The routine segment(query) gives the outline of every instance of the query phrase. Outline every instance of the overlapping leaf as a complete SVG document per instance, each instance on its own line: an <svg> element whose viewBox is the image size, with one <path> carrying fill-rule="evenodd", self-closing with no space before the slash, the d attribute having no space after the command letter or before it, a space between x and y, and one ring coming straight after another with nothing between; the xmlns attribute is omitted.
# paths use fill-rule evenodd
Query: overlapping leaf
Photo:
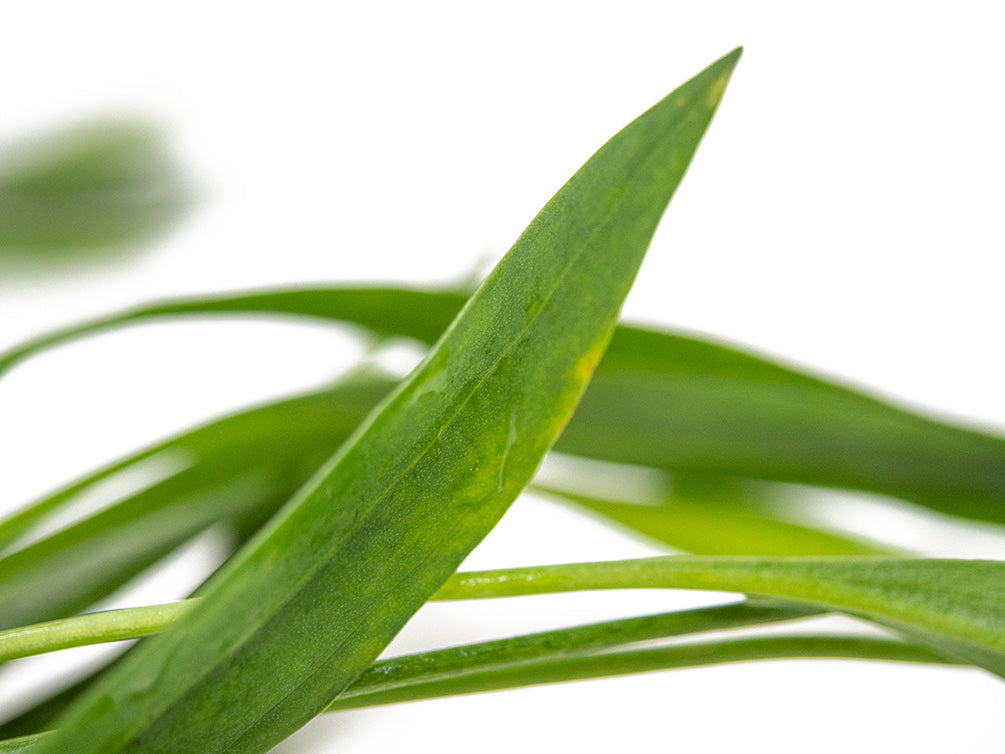
<svg viewBox="0 0 1005 754"><path fill-rule="evenodd" d="M191 466L76 523L0 558L0 629L52 619L81 610L106 595L204 529L221 521L238 528L242 540L278 509L359 424L393 382L350 379L323 391L271 404L218 420L140 451L62 489L0 525L0 542L28 532L53 509L118 471L164 452L191 462Z"/></svg>
<svg viewBox="0 0 1005 754"><path fill-rule="evenodd" d="M907 559L891 557L774 558L678 556L662 558L517 569L460 575L437 594L440 599L531 594L590 589L621 588L684 588L741 592L803 603L851 614L892 628L940 654L982 667L1005 678L1005 561Z"/></svg>
<svg viewBox="0 0 1005 754"><path fill-rule="evenodd" d="M848 488L889 495L962 517L1005 523L1005 439L926 417L739 350L685 335L621 325L617 330L580 406L555 447L562 452L610 461L730 476ZM354 323L380 335L400 335L432 343L466 299L460 293L378 288L312 288L183 300L141 308L41 337L0 356L0 373L39 350L82 335L155 317L218 313L265 313L317 317Z"/></svg>
<svg viewBox="0 0 1005 754"><path fill-rule="evenodd" d="M616 316L657 223L707 125L739 53L734 53L709 68L614 137L549 203L467 305L425 361L282 512L208 584L201 601L166 632L144 643L66 713L55 736L42 742L39 751L120 751L126 748L263 751L307 721L362 672L409 617L450 574L516 497L570 416L613 331Z"/></svg>

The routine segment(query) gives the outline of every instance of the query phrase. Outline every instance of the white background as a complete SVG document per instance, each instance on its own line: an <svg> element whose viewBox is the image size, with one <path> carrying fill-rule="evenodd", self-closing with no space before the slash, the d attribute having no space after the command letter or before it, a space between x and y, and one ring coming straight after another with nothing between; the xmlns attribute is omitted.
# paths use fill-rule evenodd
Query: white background
<svg viewBox="0 0 1005 754"><path fill-rule="evenodd" d="M140 4L90 1L7 4L0 19L0 140L109 112L139 113L162 121L200 192L200 207L170 239L131 263L32 275L4 270L0 279L0 349L47 328L158 296L294 282L362 280L445 282L481 271L501 256L542 204L602 142L677 85L740 43L747 48L718 115L663 223L624 310L629 318L708 333L801 363L932 411L1005 431L1005 360L1001 350L1005 133L999 3L441 3L201 3ZM979 672L829 662L790 662L692 670L377 709L318 721L279 748L285 752L579 750L992 752L1000 750L1005 687ZM105 460L212 414L319 382L360 356L357 346L328 328L219 321L208 325L146 327L61 349L15 370L0 385L0 508L12 507ZM425 610L395 646L402 651L694 601L696 597L621 597ZM649 550L535 500L522 500L470 561L472 566L629 556ZM1001 556L1003 540L988 533L939 539L918 522L886 513L887 535L948 555ZM187 571L182 566L135 599L154 601L181 596Z"/></svg>

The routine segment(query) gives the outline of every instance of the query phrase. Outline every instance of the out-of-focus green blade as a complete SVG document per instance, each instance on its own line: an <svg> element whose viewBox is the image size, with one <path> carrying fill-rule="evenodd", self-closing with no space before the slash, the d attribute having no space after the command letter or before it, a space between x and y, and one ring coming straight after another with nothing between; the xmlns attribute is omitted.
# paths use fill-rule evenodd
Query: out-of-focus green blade
<svg viewBox="0 0 1005 754"><path fill-rule="evenodd" d="M96 319L68 328L41 335L0 354L0 375L18 363L44 350L85 336L152 319L209 314L234 315L285 315L338 321L356 324L378 334L409 337L431 345L443 332L467 301L468 294L451 291L426 291L400 288L326 286L297 288L185 298L155 303Z"/></svg>
<svg viewBox="0 0 1005 754"><path fill-rule="evenodd" d="M1005 678L1005 561L915 559L886 557L776 558L675 556L658 558L549 566L460 574L435 595L439 599L458 599L614 588L677 588L728 591L798 602L849 614L889 627L942 655L984 668Z"/></svg>
<svg viewBox="0 0 1005 754"><path fill-rule="evenodd" d="M208 584L199 603L165 633L147 640L66 712L55 735L43 742L38 751L114 752L129 749L263 752L318 713L360 674L492 527L525 485L571 414L611 337L619 310L659 220L707 127L740 51L712 65L616 135L550 201L468 303L426 359L287 506Z"/></svg>
<svg viewBox="0 0 1005 754"><path fill-rule="evenodd" d="M623 328L557 448L563 452L614 461L681 470L864 490L897 497L959 516L1005 523L1005 439L929 419L744 353L674 335Z"/></svg>
<svg viewBox="0 0 1005 754"><path fill-rule="evenodd" d="M219 521L240 525L242 537L251 534L339 445L378 401L397 384L391 377L359 375L325 390L246 410L146 448L50 495L0 526L0 538L22 532L115 471L162 453L189 460L190 466L164 482L133 494L111 507L0 561L0 628L53 619L86 608L198 532ZM790 524L759 509L746 493L745 480L720 480L713 487L680 484L688 475L678 474L673 498L665 506L637 505L597 500L556 488L549 490L670 546L706 554L735 554L818 555L871 552L868 545L805 526Z"/></svg>
<svg viewBox="0 0 1005 754"><path fill-rule="evenodd" d="M217 522L254 515L256 508L270 513L280 505L272 480L255 468L249 472L198 468L187 470L55 534L0 559L0 627L9 628L76 613L117 589L181 544Z"/></svg>
<svg viewBox="0 0 1005 754"><path fill-rule="evenodd" d="M173 223L189 203L187 188L155 128L138 122L107 120L25 141L23 145L7 146L0 169L0 259L14 258L22 264L43 263L55 256L146 240Z"/></svg>
<svg viewBox="0 0 1005 754"><path fill-rule="evenodd" d="M556 497L630 530L684 552L705 555L734 555L817 556L880 554L882 549L859 540L822 529L787 521L773 512L766 502L766 496L786 492L769 483L751 486L751 481L703 474L697 476L684 473L675 475L673 489L657 502L641 503L607 500L572 492L553 486L534 485L534 491Z"/></svg>
<svg viewBox="0 0 1005 754"><path fill-rule="evenodd" d="M617 330L582 402L556 446L561 452L609 461L712 474L855 489L892 496L966 518L1005 523L1005 439L919 415L860 393L729 347L683 335L622 325ZM320 317L356 323L382 335L402 335L430 343L464 302L463 294L394 289L331 288L291 290L165 302L41 337L0 355L0 372L39 350L88 333L159 316L223 313L272 313Z"/></svg>
<svg viewBox="0 0 1005 754"><path fill-rule="evenodd" d="M109 475L108 469L126 468L136 462L167 451L191 464L172 476L70 526L0 558L0 629L43 621L77 612L103 597L201 531L221 520L239 526L246 536L276 511L357 426L394 382L373 376L365 379L350 379L317 393L300 396L231 415L147 448L59 491L14 517L12 528L0 523L0 533L21 533L52 510Z"/></svg>

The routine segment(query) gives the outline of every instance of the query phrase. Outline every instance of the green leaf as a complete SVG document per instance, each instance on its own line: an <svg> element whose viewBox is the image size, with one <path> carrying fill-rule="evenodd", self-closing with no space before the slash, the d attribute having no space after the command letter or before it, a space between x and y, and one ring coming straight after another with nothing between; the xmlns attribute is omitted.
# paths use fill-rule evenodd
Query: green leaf
<svg viewBox="0 0 1005 754"><path fill-rule="evenodd" d="M415 685L516 665L578 655L651 639L799 619L817 613L803 608L741 603L732 605L690 610L612 621L411 655L377 663L362 674L339 699L387 691L393 688ZM162 631L194 603L195 599L174 603L93 613L0 633L0 662L61 649L141 637ZM0 724L0 736L20 736L50 728L50 721L93 680L93 676L53 696L10 721Z"/></svg>
<svg viewBox="0 0 1005 754"><path fill-rule="evenodd" d="M78 126L60 133L35 138L20 146L9 147L7 160L0 167L0 258L15 258L26 264L43 262L57 254L63 256L145 240L158 233L177 220L189 203L188 191L162 141L160 134L147 123L110 120Z"/></svg>
<svg viewBox="0 0 1005 754"><path fill-rule="evenodd" d="M369 693L378 682L393 670L396 686L411 683L410 679L417 676L421 682L460 670L468 671L473 663L482 671L486 662L493 667L573 653L579 653L657 638L804 618L817 612L805 608L738 604L612 621L416 655L385 662L361 675L352 686L359 693ZM171 603L103 611L21 627L0 632L0 663L64 649L139 638L162 632L197 604L199 597Z"/></svg>
<svg viewBox="0 0 1005 754"><path fill-rule="evenodd" d="M0 525L0 540L26 533L60 507L105 478L140 461L163 454L191 463L174 475L0 559L0 629L49 620L84 609L117 588L204 529L224 520L248 535L277 510L358 425L393 383L389 380L350 379L318 393L301 396L234 414L144 449L58 491Z"/></svg>
<svg viewBox="0 0 1005 754"><path fill-rule="evenodd" d="M374 663L327 708L327 712L451 695L673 668L748 660L799 657L834 657L952 664L949 660L903 642L869 638L802 635L707 642L647 650L623 651L624 647L644 641L793 620L808 616L814 611L739 603L592 624L402 656ZM113 634L122 626L165 617L161 610L185 607L180 605L128 609L63 621L62 631L70 633L90 622L94 637L107 632L110 617Z"/></svg>
<svg viewBox="0 0 1005 754"><path fill-rule="evenodd" d="M739 55L737 50L690 81L610 140L546 206L472 298L424 362L261 533L212 579L198 604L165 633L147 640L65 714L57 733L41 745L39 751L120 751L126 748L220 751L264 751L305 723L354 680L486 534L525 485L570 416L613 331L618 309L635 275L656 224L691 159Z"/></svg>
<svg viewBox="0 0 1005 754"><path fill-rule="evenodd" d="M572 455L673 470L853 489L896 497L954 515L1005 524L1005 439L922 416L861 393L738 350L685 335L619 326L587 392L555 449ZM352 322L380 335L400 335L431 343L466 299L461 293L401 289L310 288L172 301L136 309L40 337L0 355L0 373L40 350L80 336L155 317L220 313L288 314Z"/></svg>
<svg viewBox="0 0 1005 754"><path fill-rule="evenodd" d="M278 314L350 322L382 335L406 336L430 344L437 340L466 302L468 295L449 291L422 291L403 288L304 287L288 289L176 299L143 306L42 335L0 354L0 375L22 361L47 349L86 336L151 319L206 314Z"/></svg>
<svg viewBox="0 0 1005 754"><path fill-rule="evenodd" d="M481 652L484 645L472 645L377 663L360 677L374 680L365 693L356 693L358 683L351 687L325 711L331 712L404 702L562 682L601 678L645 672L757 660L837 658L952 665L952 661L918 647L892 640L862 637L798 635L710 641L644 650L610 652L594 656L577 656L550 658L494 667L491 660L482 660L477 667L445 678L434 669L439 661L459 651ZM28 751L48 734L35 734L18 739L0 741L0 753ZM399 667L427 662L433 668L428 674L409 672L405 680L398 675Z"/></svg>
<svg viewBox="0 0 1005 754"><path fill-rule="evenodd" d="M977 665L1005 678L1005 566L1005 561L910 559L887 557L773 558L676 556L672 557L552 566L460 574L436 594L438 599L459 599L613 588L678 588L729 591L799 602L852 615L892 628L941 655Z"/></svg>
<svg viewBox="0 0 1005 754"><path fill-rule="evenodd" d="M76 612L105 596L172 551L176 546L221 520L249 512L245 506L262 506L273 511L278 504L267 480L255 472L236 471L219 481L214 468L208 480L202 469L185 471L81 522L0 559L0 627L7 628Z"/></svg>
<svg viewBox="0 0 1005 754"><path fill-rule="evenodd" d="M0 741L0 753L5 754L22 754L26 752L35 751L38 744L46 738L48 734L42 733L17 738Z"/></svg>
<svg viewBox="0 0 1005 754"><path fill-rule="evenodd" d="M623 327L557 449L576 455L663 468L860 490L894 496L951 514L988 521L1005 522L1005 440L910 413L870 397L746 354L708 343Z"/></svg>
<svg viewBox="0 0 1005 754"><path fill-rule="evenodd" d="M0 631L0 663L63 649L137 638L158 633L190 608L195 599L172 603L99 612Z"/></svg>
<svg viewBox="0 0 1005 754"><path fill-rule="evenodd" d="M661 543L686 552L705 555L764 555L785 556L881 554L880 548L850 537L786 520L772 509L770 495L785 495L779 485L752 485L751 481L705 474L683 474L675 474L672 490L657 501L641 503L601 499L564 490L554 486L534 484L533 491L552 496Z"/></svg>
<svg viewBox="0 0 1005 754"><path fill-rule="evenodd" d="M329 712L466 694L679 668L687 668L755 660L828 658L857 659L936 664L956 664L941 656L916 646L893 640L860 637L799 635L708 641L642 650L609 652L595 656L577 656L537 660L512 667L478 668L446 678L412 678L411 684L396 686L396 660L376 664L367 674L388 671L367 693L357 693L354 685L329 707Z"/></svg>

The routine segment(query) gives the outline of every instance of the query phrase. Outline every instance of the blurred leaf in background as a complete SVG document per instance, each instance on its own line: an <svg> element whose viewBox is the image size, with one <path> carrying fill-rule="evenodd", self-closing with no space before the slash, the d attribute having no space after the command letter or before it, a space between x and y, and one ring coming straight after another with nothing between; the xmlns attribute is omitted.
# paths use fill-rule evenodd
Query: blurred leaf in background
<svg viewBox="0 0 1005 754"><path fill-rule="evenodd" d="M189 187L158 128L143 120L106 118L0 146L0 269L43 269L61 267L68 263L89 262L119 257L135 250L162 234L181 218L191 203Z"/></svg>

